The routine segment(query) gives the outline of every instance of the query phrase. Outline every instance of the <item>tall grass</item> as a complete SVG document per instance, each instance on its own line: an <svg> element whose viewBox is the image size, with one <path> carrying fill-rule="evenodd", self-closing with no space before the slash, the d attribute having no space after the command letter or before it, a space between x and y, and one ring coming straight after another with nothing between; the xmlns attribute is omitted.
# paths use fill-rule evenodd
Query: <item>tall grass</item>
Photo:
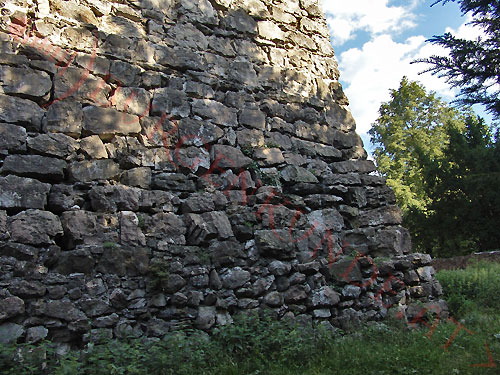
<svg viewBox="0 0 500 375"><path fill-rule="evenodd" d="M483 261L474 264L463 270L443 270L437 273L437 277L443 287L444 293L452 314L458 317L462 317L469 313L479 310L496 314L500 314L500 263L488 262Z"/></svg>

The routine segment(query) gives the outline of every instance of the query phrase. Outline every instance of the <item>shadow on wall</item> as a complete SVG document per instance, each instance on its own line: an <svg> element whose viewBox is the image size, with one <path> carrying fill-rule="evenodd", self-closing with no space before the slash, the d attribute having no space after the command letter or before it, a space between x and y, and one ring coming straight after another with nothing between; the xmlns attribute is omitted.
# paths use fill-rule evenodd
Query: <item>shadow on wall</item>
<svg viewBox="0 0 500 375"><path fill-rule="evenodd" d="M243 8L224 9L224 2L195 1L191 2L155 1L139 2L141 9L119 4L88 8L75 6L72 2L52 2L51 13L38 9L30 19L15 13L7 30L17 43L18 53L12 66L2 66L3 87L6 94L37 102L47 113L41 114L35 109L36 117L43 115L42 132L61 132L76 139L81 138L85 148L75 151L86 159L113 159L119 162L120 168L153 167L152 173L171 172L194 173L199 176L221 173L219 165L214 166L214 144L228 145L233 148L221 148L217 154L231 161L226 167L239 175L248 162L239 151L252 158L268 180L280 180L279 171L287 165L318 171L319 177L332 173L326 163L354 158L364 159L366 155L350 114L344 107L347 101L337 80L338 72L326 25L319 10L311 5L309 14L300 9L298 3L280 3L271 11L259 1ZM65 180L88 182L94 176L79 172L88 171L89 164L74 164L64 171ZM30 131L40 131L38 120L32 125L28 115L22 124ZM69 116L63 128L58 121L60 116ZM50 175L38 176L45 182L54 182ZM81 25L75 26L65 19L77 20ZM131 162L130 151L138 159ZM318 193L314 188L303 193ZM216 10L225 11L223 19ZM22 107L23 102L8 103ZM302 189L292 187L293 194ZM85 207L87 199L80 199Z"/></svg>
<svg viewBox="0 0 500 375"><path fill-rule="evenodd" d="M392 193L382 178L374 175L375 165L368 161L339 82L326 22L315 1L275 1L272 5L259 1L168 1L90 2L86 5L60 1L39 2L36 9L11 8L2 19L0 70L1 173L0 182L0 255L30 262L24 269L5 262L5 278L17 299L22 282L56 277L59 290L49 293L43 285L24 300L44 298L36 311L45 318L58 319L60 326L50 328L51 337L69 342L87 331L89 320L112 336L145 335L159 336L183 321L203 329L230 322L233 312L266 306L282 317L288 314L310 316L337 324L385 317L388 307L404 298L400 281L397 292L377 282L374 258L381 257L386 276L396 269L389 257L407 254L411 247ZM415 294L438 294L426 257L415 257L410 266L425 268L421 278L427 288L415 289ZM375 301L372 311L361 305L362 296ZM21 308L12 317L21 326L25 312ZM341 297L347 309L336 310ZM338 292L329 286L338 282ZM402 261L401 270L411 267Z"/></svg>

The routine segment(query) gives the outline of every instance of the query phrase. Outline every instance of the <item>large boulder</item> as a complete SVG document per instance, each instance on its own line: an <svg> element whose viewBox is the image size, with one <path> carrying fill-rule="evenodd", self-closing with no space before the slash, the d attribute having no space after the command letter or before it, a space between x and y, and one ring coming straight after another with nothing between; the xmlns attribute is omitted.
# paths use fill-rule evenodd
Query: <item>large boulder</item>
<svg viewBox="0 0 500 375"><path fill-rule="evenodd" d="M173 161L176 167L181 170L186 170L190 171L194 173L200 172L204 172L210 169L211 162L209 153L204 148L194 147L180 148L176 147L172 154Z"/></svg>
<svg viewBox="0 0 500 375"><path fill-rule="evenodd" d="M121 211L120 214L120 243L124 245L133 246L146 246L146 240L144 235L139 225L139 221L138 217L134 212L130 211Z"/></svg>
<svg viewBox="0 0 500 375"><path fill-rule="evenodd" d="M57 300L55 301L49 301L47 302L43 311L46 316L59 319L70 322L81 320L86 318L85 314L80 310L76 308L74 304L70 301L66 300Z"/></svg>
<svg viewBox="0 0 500 375"><path fill-rule="evenodd" d="M85 200L85 193L75 188L73 185L57 184L58 185L53 185L50 191L48 201L48 206L51 211L57 213L70 210L77 207L80 208L84 206Z"/></svg>
<svg viewBox="0 0 500 375"><path fill-rule="evenodd" d="M42 297L46 294L47 288L42 282L36 281L21 280L13 281L9 287L9 291L13 294L19 297L23 298L27 298ZM18 306L20 306L22 301L18 300Z"/></svg>
<svg viewBox="0 0 500 375"><path fill-rule="evenodd" d="M67 251L61 252L58 258L56 269L56 271L62 274L67 275L75 273L91 274L93 270L94 272L95 262L94 258L89 250L83 249L76 249L78 250Z"/></svg>
<svg viewBox="0 0 500 375"><path fill-rule="evenodd" d="M281 179L287 183L319 183L318 179L309 171L301 167L290 165L286 167L281 171Z"/></svg>
<svg viewBox="0 0 500 375"><path fill-rule="evenodd" d="M244 247L241 243L233 240L227 241L215 241L210 245L209 250L211 257L212 262L216 267L225 266L229 266L244 263L245 254Z"/></svg>
<svg viewBox="0 0 500 375"><path fill-rule="evenodd" d="M165 213L161 212L154 215L147 221L145 230L147 233L148 237L156 238L165 243L176 245L184 245L186 242L185 238L186 230L186 226L182 220L176 215L172 213Z"/></svg>
<svg viewBox="0 0 500 375"><path fill-rule="evenodd" d="M207 330L209 329L215 324L216 320L216 311L215 307L209 306L203 306L199 308L199 309L197 317L195 321L195 326L199 329Z"/></svg>
<svg viewBox="0 0 500 375"><path fill-rule="evenodd" d="M343 229L344 225L344 220L341 214L334 208L329 208L331 209L326 209L314 211L307 215L307 217L310 227L319 232L324 232L328 231L335 232L339 232Z"/></svg>
<svg viewBox="0 0 500 375"><path fill-rule="evenodd" d="M96 135L92 135L84 138L80 142L80 147L84 154L88 157L92 159L104 159L108 158L108 153L100 137Z"/></svg>
<svg viewBox="0 0 500 375"><path fill-rule="evenodd" d="M338 260L331 264L329 270L330 276L336 281L340 283L348 283L357 284L361 282L363 278L360 267L359 260L355 258L353 259L347 258Z"/></svg>
<svg viewBox="0 0 500 375"><path fill-rule="evenodd" d="M151 168L145 167L137 167L139 168L134 168L126 171L121 174L120 178L120 182L125 185L137 187L146 189L150 187L152 179L152 175Z"/></svg>
<svg viewBox="0 0 500 375"><path fill-rule="evenodd" d="M360 214L358 218L359 225L362 227L369 226L392 225L398 225L402 223L402 213L399 207L395 206L385 206L377 209L366 211Z"/></svg>
<svg viewBox="0 0 500 375"><path fill-rule="evenodd" d="M313 293L312 300L312 305L314 308L323 307L331 307L337 305L340 301L340 295L328 286L324 286L318 290Z"/></svg>
<svg viewBox="0 0 500 375"><path fill-rule="evenodd" d="M275 260L270 263L268 268L271 273L276 276L283 276L288 274L291 270L291 264L289 263L285 263L281 261Z"/></svg>
<svg viewBox="0 0 500 375"><path fill-rule="evenodd" d="M119 276L143 276L148 272L149 266L150 251L145 248L127 248L115 245L105 246L103 254L97 265L96 269L98 272L110 274L115 274Z"/></svg>
<svg viewBox="0 0 500 375"><path fill-rule="evenodd" d="M297 245L296 241L288 230L284 229L277 229L275 230L259 230L255 232L255 239L257 248L262 256L267 257L273 257L277 259L290 259L293 255Z"/></svg>
<svg viewBox="0 0 500 375"><path fill-rule="evenodd" d="M54 94L55 100L60 101L68 99L86 103L96 103L100 104L107 103L107 97L112 88L101 78L90 75L88 70L70 66L68 67L60 68L55 76L54 83ZM62 3L70 4L70 2L63 1Z"/></svg>
<svg viewBox="0 0 500 375"><path fill-rule="evenodd" d="M118 211L138 211L141 198L141 189L133 188L126 186L116 185L114 186L97 186L91 189L88 195L93 210L97 212L106 212L110 213Z"/></svg>
<svg viewBox="0 0 500 375"><path fill-rule="evenodd" d="M169 88L159 88L154 91L152 106L152 113L156 115L162 115L167 112L170 115L178 115L183 118L187 117L190 113L190 107L188 99L186 95L183 91L176 90Z"/></svg>
<svg viewBox="0 0 500 375"><path fill-rule="evenodd" d="M17 123L26 126L28 130L35 131L40 131L42 119L44 112L36 103L25 99L0 94L0 120L9 123Z"/></svg>
<svg viewBox="0 0 500 375"><path fill-rule="evenodd" d="M214 100L206 99L199 99L194 101L192 111L193 109L193 113L203 118L211 120L215 124L228 127L233 127L237 125L237 113L234 109L227 107L221 103Z"/></svg>
<svg viewBox="0 0 500 375"><path fill-rule="evenodd" d="M240 267L236 267L226 271L223 275L221 275L222 286L227 289L236 289L246 284L251 278L250 272L244 270Z"/></svg>
<svg viewBox="0 0 500 375"><path fill-rule="evenodd" d="M242 125L261 130L264 130L266 125L266 118L265 113L259 110L255 109L245 109L241 111L239 117L239 121L241 125Z"/></svg>
<svg viewBox="0 0 500 375"><path fill-rule="evenodd" d="M0 321L4 320L20 315L24 314L25 310L25 306L24 302L21 298L15 297L9 297L0 300Z"/></svg>
<svg viewBox="0 0 500 375"><path fill-rule="evenodd" d="M7 242L0 246L0 255L13 257L21 261L29 261L33 262L37 260L39 253L39 249L33 246L28 245L19 243L11 242ZM7 231L4 233L8 233Z"/></svg>
<svg viewBox="0 0 500 375"><path fill-rule="evenodd" d="M218 17L217 12L212 5L210 1L206 0L185 0L180 4L181 8L180 7L181 12L187 15L191 19L197 22L208 25L217 25L218 21Z"/></svg>
<svg viewBox="0 0 500 375"><path fill-rule="evenodd" d="M194 193L183 203L182 210L185 213L200 213L214 211L215 209L214 195L209 193Z"/></svg>
<svg viewBox="0 0 500 375"><path fill-rule="evenodd" d="M5 123L0 123L0 151L18 152L26 150L26 145L27 133L25 128L23 127Z"/></svg>
<svg viewBox="0 0 500 375"><path fill-rule="evenodd" d="M361 173L368 173L376 171L376 167L372 160L349 160L348 161L336 162L331 165L333 170L338 173L350 173L354 172Z"/></svg>
<svg viewBox="0 0 500 375"><path fill-rule="evenodd" d="M205 146L214 142L221 138L224 134L221 128L209 122L197 120L189 118L185 118L180 121L178 126L179 134L179 138L182 145Z"/></svg>
<svg viewBox="0 0 500 375"><path fill-rule="evenodd" d="M307 298L308 292L310 289L309 287L302 285L294 285L289 288L284 294L284 298L286 303L299 303L303 301Z"/></svg>
<svg viewBox="0 0 500 375"><path fill-rule="evenodd" d="M171 190L175 191L192 192L196 191L196 186L193 180L189 179L189 177L183 174L177 173L161 173L154 176L152 180L152 187L156 189L169 191Z"/></svg>
<svg viewBox="0 0 500 375"><path fill-rule="evenodd" d="M101 214L80 210L62 212L61 221L64 231L65 245L67 249L74 249L78 244L91 245L102 245L105 243L118 243L119 239L119 223L117 215Z"/></svg>
<svg viewBox="0 0 500 375"><path fill-rule="evenodd" d="M0 241L7 240L10 236L10 235L7 230L7 219L8 217L6 211L0 211Z"/></svg>
<svg viewBox="0 0 500 375"><path fill-rule="evenodd" d="M150 106L150 96L149 92L144 89L138 88L123 87L119 87L111 98L111 103L117 110L140 116L144 116L149 114Z"/></svg>
<svg viewBox="0 0 500 375"><path fill-rule="evenodd" d="M63 233L63 229L60 221L58 217L50 212L32 209L30 209L8 218L8 226L12 241L18 242L26 244L37 245L52 244L55 237Z"/></svg>

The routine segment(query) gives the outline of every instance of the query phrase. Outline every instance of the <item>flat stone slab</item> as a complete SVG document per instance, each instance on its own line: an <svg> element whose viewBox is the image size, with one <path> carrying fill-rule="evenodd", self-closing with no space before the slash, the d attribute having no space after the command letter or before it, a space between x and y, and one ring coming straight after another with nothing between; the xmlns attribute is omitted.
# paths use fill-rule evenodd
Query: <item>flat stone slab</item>
<svg viewBox="0 0 500 375"><path fill-rule="evenodd" d="M96 160L88 161L76 162L70 165L69 170L71 177L76 181L83 182L87 182L97 180L113 179L119 176L121 172L119 165L112 160L108 159L103 159L101 160Z"/></svg>
<svg viewBox="0 0 500 375"><path fill-rule="evenodd" d="M91 134L95 134L101 136L101 138L111 138L116 134L126 135L131 134L140 133L141 129L138 116L118 111L114 109L91 106L84 108L83 113L84 115L83 130Z"/></svg>
<svg viewBox="0 0 500 375"><path fill-rule="evenodd" d="M2 84L4 92L8 94L21 94L34 97L42 97L50 92L52 85L52 81L50 77L46 72L33 70L28 68L18 68L7 66L0 66L0 82L4 82Z"/></svg>
<svg viewBox="0 0 500 375"><path fill-rule="evenodd" d="M34 179L10 175L6 177L0 177L0 208L6 209L19 208L25 209L29 208L38 209L44 209L47 202L47 197L51 187L51 185Z"/></svg>
<svg viewBox="0 0 500 375"><path fill-rule="evenodd" d="M4 162L3 171L5 173L10 173L21 176L27 176L39 178L40 180L60 181L64 179L64 171L67 165L65 161L60 159L35 155L8 155Z"/></svg>

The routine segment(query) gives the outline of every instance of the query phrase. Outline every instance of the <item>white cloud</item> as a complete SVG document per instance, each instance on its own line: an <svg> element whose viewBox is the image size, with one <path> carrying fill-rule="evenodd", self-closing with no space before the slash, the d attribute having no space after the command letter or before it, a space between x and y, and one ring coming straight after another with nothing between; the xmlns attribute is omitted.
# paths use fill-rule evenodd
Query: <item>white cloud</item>
<svg viewBox="0 0 500 375"><path fill-rule="evenodd" d="M415 16L412 11L420 0L412 0L408 6L393 6L389 5L389 0L323 0L322 3L327 16L327 20L330 27L334 46L340 46L349 40L355 38L357 31L363 30L373 35L391 32L397 32L411 28L415 26L414 20Z"/></svg>
<svg viewBox="0 0 500 375"><path fill-rule="evenodd" d="M406 75L409 79L421 82L428 90L432 90L445 99L452 100L459 91L451 89L444 79L429 73L418 74L427 68L425 64L409 64L416 59L429 57L433 55L445 55L449 52L441 47L425 42L426 37L419 35L412 36L403 41L395 41L395 37L415 26L417 16L414 12L416 8L423 0L411 0L404 6L394 6L394 0L322 0L330 28L334 47L339 47L347 41L356 38L358 31L368 32L370 40L358 48L349 49L337 56L341 73L340 78L344 85L344 90L350 102L350 107L357 124L358 132L364 140L365 147L370 149L368 131L378 116L378 110L381 103L390 99L389 89L398 89L402 77ZM481 30L467 24L472 20L469 15L460 27L455 30L449 28L445 31L464 39L475 39L482 34Z"/></svg>
<svg viewBox="0 0 500 375"><path fill-rule="evenodd" d="M470 23L473 19L472 15L468 14L465 21L456 31L451 28L446 28L446 32L449 32L459 38L471 40L474 40L481 36L485 35L481 28L470 25Z"/></svg>
<svg viewBox="0 0 500 375"><path fill-rule="evenodd" d="M357 123L358 132L362 134L367 132L378 115L378 110L381 103L390 99L389 89L397 89L403 76L407 75L410 80L420 81L427 89L438 92L440 96L452 97L453 93L443 79L428 74L418 75L426 67L421 64L410 64L415 58L427 57L433 54L442 54L446 52L441 48L425 43L425 37L421 36L410 37L403 43L395 42L390 35L384 34L376 37L363 45L361 49L353 48L341 54L339 58L339 66L341 70L341 80L346 83L345 92L350 101L350 106Z"/></svg>

